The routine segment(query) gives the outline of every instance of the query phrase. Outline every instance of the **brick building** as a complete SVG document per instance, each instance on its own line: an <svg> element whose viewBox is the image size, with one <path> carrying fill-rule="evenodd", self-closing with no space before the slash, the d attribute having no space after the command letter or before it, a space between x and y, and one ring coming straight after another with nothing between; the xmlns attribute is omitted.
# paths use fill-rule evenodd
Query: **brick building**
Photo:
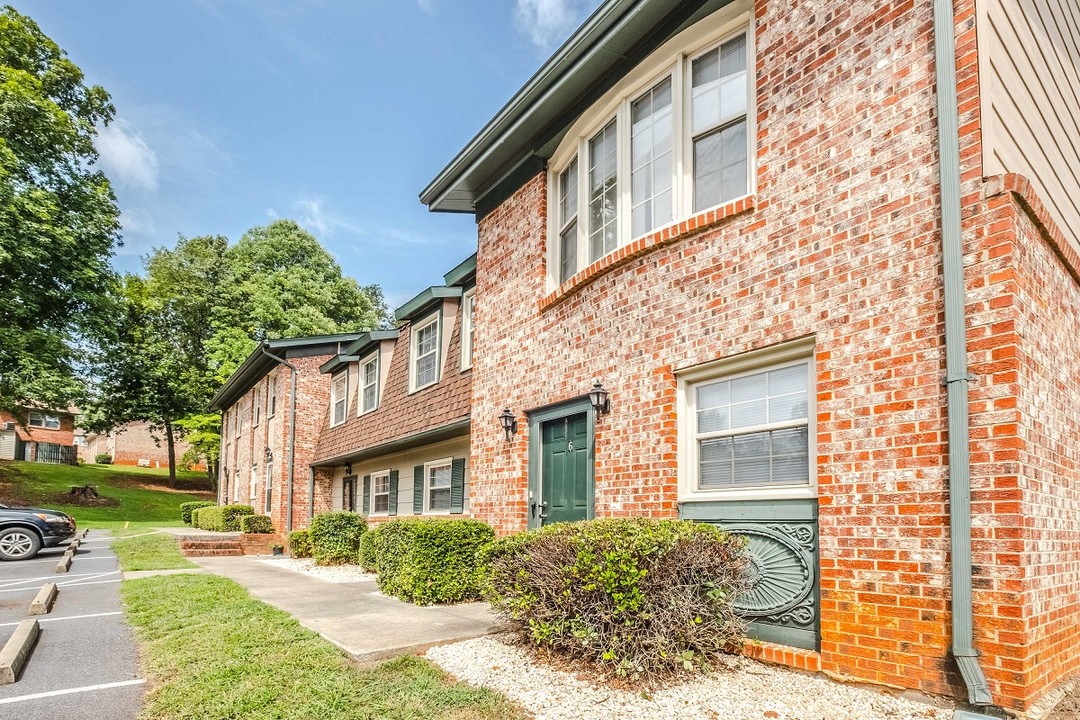
<svg viewBox="0 0 1080 720"><path fill-rule="evenodd" d="M109 455L112 464L120 465L167 468L169 463L167 445L163 431L153 431L148 422L131 422L105 433L86 433L81 441L76 441L79 447L79 457L85 462L94 463L99 455ZM181 460L191 446L180 438L174 440L174 449L177 462ZM205 463L199 462L191 467L197 470L206 470Z"/></svg>
<svg viewBox="0 0 1080 720"><path fill-rule="evenodd" d="M310 462L313 458L330 395L329 382L318 368L360 337L357 333L264 341L259 345L221 388L212 400L210 409L222 413L222 449L219 474L218 502L251 504L257 512L270 516L278 532L306 526L310 519L307 497Z"/></svg>
<svg viewBox="0 0 1080 720"><path fill-rule="evenodd" d="M472 314L476 264L474 255L446 274L443 285L428 288L395 311L397 330L367 332L320 368L329 377L330 397L312 467L314 512L345 509L363 513L373 523L398 515L454 515L468 512L468 495Z"/></svg>
<svg viewBox="0 0 1080 720"><path fill-rule="evenodd" d="M0 459L75 464L77 455L74 445L75 424L78 411L74 408L58 410L24 407L25 416L21 419L6 411L0 411Z"/></svg>
<svg viewBox="0 0 1080 720"><path fill-rule="evenodd" d="M1024 711L1079 667L1080 653L1080 439L1080 68L1070 49L1080 45L1066 0L888 3L788 0L607 0L420 195L432 211L474 212L478 222L475 359L472 372L470 513L506 534L556 520L601 516L685 517L720 524L748 536L756 570L754 591L742 601L762 657L849 679L965 697ZM508 442L498 418L505 406L521 421ZM609 393L609 407L596 407L587 395L597 379Z"/></svg>

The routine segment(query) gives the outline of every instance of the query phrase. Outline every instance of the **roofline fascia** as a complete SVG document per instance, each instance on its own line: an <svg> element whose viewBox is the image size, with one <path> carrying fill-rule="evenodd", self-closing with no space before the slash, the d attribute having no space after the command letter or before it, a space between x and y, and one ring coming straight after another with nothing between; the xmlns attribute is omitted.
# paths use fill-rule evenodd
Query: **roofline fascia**
<svg viewBox="0 0 1080 720"><path fill-rule="evenodd" d="M338 465L348 462L356 462L417 447L423 445L453 439L460 436L467 436L471 425L471 418L467 417L438 427L429 429L400 438L391 440L366 448L311 462L311 467L324 467Z"/></svg>
<svg viewBox="0 0 1080 720"><path fill-rule="evenodd" d="M440 300L459 297L463 294L462 287L433 286L428 288L396 309L395 314L396 321L400 323L410 319L421 313Z"/></svg>
<svg viewBox="0 0 1080 720"><path fill-rule="evenodd" d="M464 260L444 275L444 285L450 287L464 284L476 277L477 253L473 253L472 255Z"/></svg>
<svg viewBox="0 0 1080 720"><path fill-rule="evenodd" d="M496 137L511 132L520 125L528 114L528 108L537 104L556 91L568 69L561 66L577 51L590 45L583 56L577 58L573 65L585 64L595 53L603 51L603 44L593 33L599 33L606 20L625 6L619 22L603 31L601 37L615 30L633 16L633 8L642 4L644 0L607 0L579 28L469 142L420 193L420 201L433 212L440 211L435 207L451 189L447 186L485 158L494 146ZM526 110L509 127L500 128L507 118L522 107ZM537 98L530 97L549 81L553 82ZM489 146L478 157L468 158L485 146Z"/></svg>

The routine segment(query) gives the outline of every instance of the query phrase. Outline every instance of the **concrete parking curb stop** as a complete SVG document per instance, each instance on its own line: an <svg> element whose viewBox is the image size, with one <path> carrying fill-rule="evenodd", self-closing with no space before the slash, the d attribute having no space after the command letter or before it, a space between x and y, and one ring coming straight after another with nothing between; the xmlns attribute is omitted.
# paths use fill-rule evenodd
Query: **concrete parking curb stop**
<svg viewBox="0 0 1080 720"><path fill-rule="evenodd" d="M32 651L40 632L39 622L35 619L29 619L21 622L0 652L0 685L12 684L17 680Z"/></svg>
<svg viewBox="0 0 1080 720"><path fill-rule="evenodd" d="M28 614L31 615L44 615L50 612L58 594L58 589L55 583L50 583L44 584L31 603Z"/></svg>
<svg viewBox="0 0 1080 720"><path fill-rule="evenodd" d="M55 570L56 573L67 573L72 563L72 556L66 554L58 563Z"/></svg>

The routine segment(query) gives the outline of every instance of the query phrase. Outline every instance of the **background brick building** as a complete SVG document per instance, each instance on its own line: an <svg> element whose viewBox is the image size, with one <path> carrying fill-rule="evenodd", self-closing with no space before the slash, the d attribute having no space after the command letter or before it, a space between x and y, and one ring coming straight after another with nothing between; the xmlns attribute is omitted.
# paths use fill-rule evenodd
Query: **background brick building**
<svg viewBox="0 0 1080 720"><path fill-rule="evenodd" d="M219 474L219 502L251 504L258 513L270 516L278 533L296 527L306 527L310 519L308 500L309 464L313 457L329 399L329 379L318 370L320 366L358 338L358 333L264 341L241 365L212 400L211 409L222 413L222 449ZM290 463L292 467L292 517L288 519ZM295 418L291 401L295 377ZM295 455L289 456L291 444Z"/></svg>

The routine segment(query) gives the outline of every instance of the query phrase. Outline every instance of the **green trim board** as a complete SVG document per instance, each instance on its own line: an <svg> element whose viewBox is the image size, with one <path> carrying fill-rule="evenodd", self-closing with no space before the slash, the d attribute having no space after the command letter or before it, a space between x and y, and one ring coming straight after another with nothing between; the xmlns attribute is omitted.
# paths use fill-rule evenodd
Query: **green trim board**
<svg viewBox="0 0 1080 720"><path fill-rule="evenodd" d="M750 590L739 599L737 605L749 623L748 634L751 638L816 651L820 649L820 576L818 530L818 500L814 499L685 502L680 505L680 518L715 524L732 533L746 538L752 558Z"/></svg>
<svg viewBox="0 0 1080 720"><path fill-rule="evenodd" d="M258 381L279 364L279 360L321 354L341 354L344 345L354 343L362 333L345 333L338 334L268 340L259 344L222 386L210 401L208 408L212 411L222 411L229 407ZM276 360L267 355L264 349L276 356Z"/></svg>
<svg viewBox="0 0 1080 720"><path fill-rule="evenodd" d="M462 287L431 286L394 310L395 318L400 323L424 314L437 303L446 298L456 298L462 296L463 292Z"/></svg>
<svg viewBox="0 0 1080 720"><path fill-rule="evenodd" d="M434 443L452 439L461 436L469 436L470 418L466 417L438 427L433 428L356 451L333 457L319 459L310 463L312 467L322 467L340 465L349 462L353 463L376 457L395 453Z"/></svg>
<svg viewBox="0 0 1080 720"><path fill-rule="evenodd" d="M475 253L444 275L444 285L449 286L465 286L475 279L477 263L477 254Z"/></svg>
<svg viewBox="0 0 1080 720"><path fill-rule="evenodd" d="M595 517L595 412L587 395L564 402L527 412L529 426L528 471L528 529L537 529L542 525L540 516L542 491L541 484L542 469L541 464L543 432L542 423L586 412L588 447L586 462L588 476L587 483L587 516L589 520Z"/></svg>

